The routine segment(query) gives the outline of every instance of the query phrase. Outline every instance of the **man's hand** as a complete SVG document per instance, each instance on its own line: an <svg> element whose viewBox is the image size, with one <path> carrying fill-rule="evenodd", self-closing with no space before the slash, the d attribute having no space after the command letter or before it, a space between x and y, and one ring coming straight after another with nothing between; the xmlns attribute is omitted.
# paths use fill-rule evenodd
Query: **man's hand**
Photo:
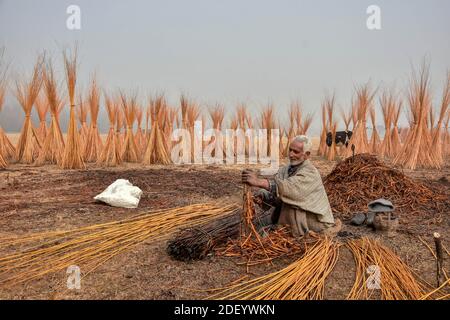
<svg viewBox="0 0 450 320"><path fill-rule="evenodd" d="M269 183L267 179L259 179L254 171L247 169L242 172L242 182L254 187L257 187L269 190Z"/></svg>
<svg viewBox="0 0 450 320"><path fill-rule="evenodd" d="M258 187L259 180L256 173L251 170L247 169L242 172L242 181L243 183L247 183L248 185Z"/></svg>

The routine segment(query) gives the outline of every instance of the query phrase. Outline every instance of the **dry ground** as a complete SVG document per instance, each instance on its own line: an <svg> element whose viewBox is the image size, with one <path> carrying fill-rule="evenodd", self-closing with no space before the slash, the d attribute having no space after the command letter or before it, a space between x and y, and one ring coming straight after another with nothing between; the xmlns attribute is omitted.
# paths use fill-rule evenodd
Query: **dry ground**
<svg viewBox="0 0 450 320"><path fill-rule="evenodd" d="M85 171L63 171L53 166L37 167L12 164L6 171L0 171L0 235L19 234L52 230L61 230L121 219L152 210L186 205L192 203L223 200L240 201L241 194L240 173L242 167L236 166L225 167L211 166L186 166L144 167L136 165L127 165L118 169L90 167ZM81 290L70 291L63 289L66 277L65 271L47 276L40 280L11 288L0 288L0 299L186 299L205 298L208 294L204 291L194 291L224 286L246 274L245 268L235 259L210 256L202 261L186 263L173 260L165 253L166 241L146 241L129 251L117 256L83 279ZM383 242L401 256L422 279L433 284L435 280L435 265L431 252L417 239L420 234L430 245L432 232L437 231L446 237L450 228L450 219L446 214L439 223L420 224L411 230L402 230L393 238L382 238ZM144 191L139 209L112 208L94 202L93 197L118 178L128 179ZM343 247L337 266L326 282L325 299L343 299L349 291L354 281L354 262L350 252ZM440 171L418 171L405 173L416 178L434 181L448 190L448 179L450 175L450 166ZM266 274L288 265L294 258L278 260L272 265L261 265L250 269L250 277ZM355 227L345 224L343 230L353 234L381 238L367 227ZM314 157L313 162L323 176L330 172L334 164ZM450 270L448 256L445 262L446 269Z"/></svg>

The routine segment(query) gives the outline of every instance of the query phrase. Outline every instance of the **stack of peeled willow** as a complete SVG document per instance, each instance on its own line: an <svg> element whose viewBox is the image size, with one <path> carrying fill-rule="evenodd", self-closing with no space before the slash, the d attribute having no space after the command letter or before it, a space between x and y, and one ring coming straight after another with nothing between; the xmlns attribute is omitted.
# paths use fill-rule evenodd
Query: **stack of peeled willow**
<svg viewBox="0 0 450 320"><path fill-rule="evenodd" d="M85 276L113 257L148 239L161 239L171 234L183 226L194 226L228 214L236 209L235 205L194 204L189 206L153 212L128 219L90 226L68 231L58 231L33 234L22 237L0 237L0 250L7 251L1 254L0 263L0 286L9 286L39 278L47 274L61 270L71 265L78 265Z"/></svg>
<svg viewBox="0 0 450 320"><path fill-rule="evenodd" d="M386 300L404 300L430 298L440 290L433 290L431 293L425 294L426 284L418 282L414 277L410 268L393 252L376 241L364 238L348 241L347 246L351 251L354 257L356 265L356 276L354 284L346 299L369 299L373 297L373 293L379 291L382 297L376 297ZM377 286L379 290L370 290L369 282ZM366 271L370 270L374 273L368 279ZM376 282L371 282L373 278Z"/></svg>
<svg viewBox="0 0 450 320"><path fill-rule="evenodd" d="M223 288L210 290L218 292L208 297L208 299L232 299L245 300L249 299L256 300L292 300L323 299L324 294L325 280L333 269L338 259L339 251L339 244L327 238L322 238L310 247L306 247L305 253L302 258L279 271L247 281Z"/></svg>
<svg viewBox="0 0 450 320"><path fill-rule="evenodd" d="M397 213L406 213L411 214L431 210L438 213L443 213L450 207L449 196L445 191L442 191L408 177L398 170L392 168L377 160L377 156L366 154L359 154L352 157L350 157L337 164L333 171L324 179L324 183L331 206L335 213L339 213L345 217L356 212L366 211L368 203L379 198L384 198L389 200L395 205Z"/></svg>

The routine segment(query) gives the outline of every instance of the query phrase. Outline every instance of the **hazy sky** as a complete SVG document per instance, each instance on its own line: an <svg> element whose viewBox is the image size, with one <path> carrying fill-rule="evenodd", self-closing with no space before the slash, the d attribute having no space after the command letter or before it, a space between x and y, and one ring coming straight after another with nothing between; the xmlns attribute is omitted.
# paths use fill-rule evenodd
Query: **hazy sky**
<svg viewBox="0 0 450 320"><path fill-rule="evenodd" d="M326 92L336 91L338 106L348 108L354 86L371 80L373 86L395 86L404 91L413 65L417 67L425 56L431 63L432 84L436 99L440 99L444 79L450 64L450 0L397 0L287 1L248 0L132 1L108 0L85 1L45 0L0 0L0 46L6 46L8 59L12 61L12 72L20 74L30 72L37 54L45 49L55 58L58 72L62 71L61 52L64 47L78 41L81 61L79 83L86 88L91 73L96 71L102 87L110 89L138 89L143 101L150 92L164 91L173 104L178 103L179 93L184 92L205 105L222 102L232 114L236 102L244 101L255 114L270 100L276 105L278 115L286 119L289 102L300 97L306 111L315 112L314 133L320 128L320 104ZM19 131L23 112L10 94L0 117L0 125L9 130ZM71 3L81 7L81 30L71 31L66 28L67 8ZM373 4L381 8L381 30L370 30L366 27L367 7ZM105 115L100 117L107 123Z"/></svg>

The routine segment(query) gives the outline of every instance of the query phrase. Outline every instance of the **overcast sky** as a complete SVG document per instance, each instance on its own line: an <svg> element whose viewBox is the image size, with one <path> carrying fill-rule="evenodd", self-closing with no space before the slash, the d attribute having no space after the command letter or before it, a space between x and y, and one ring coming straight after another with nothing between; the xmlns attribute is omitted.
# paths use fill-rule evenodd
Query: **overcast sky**
<svg viewBox="0 0 450 320"><path fill-rule="evenodd" d="M142 101L151 92L164 91L172 104L177 104L180 92L184 92L206 106L218 102L225 104L229 115L237 102L246 102L255 114L269 101L273 102L279 115L285 120L290 100L301 99L306 111L315 112L314 133L320 128L320 104L326 92L336 92L338 105L348 109L354 87L370 80L374 86L395 86L400 90L404 90L413 65L418 67L425 56L430 61L434 98L439 101L446 72L450 66L450 0L388 0L344 0L340 1L258 0L199 0L131 1L111 0L81 1L49 0L0 0L0 46L6 46L6 57L12 61L13 74L29 73L38 53L45 49L54 57L58 72L62 72L61 61L61 49L78 41L81 61L79 82L85 89L91 73L96 71L102 87L113 90L120 88L128 90L138 88ZM10 131L19 131L23 112L10 94L0 117L0 125ZM81 30L70 30L66 27L67 7L73 3L81 8ZM381 10L381 30L369 30L366 25L368 16L366 12L368 5L378 5ZM103 124L107 123L106 114L102 113ZM66 123L66 112L62 122Z"/></svg>

